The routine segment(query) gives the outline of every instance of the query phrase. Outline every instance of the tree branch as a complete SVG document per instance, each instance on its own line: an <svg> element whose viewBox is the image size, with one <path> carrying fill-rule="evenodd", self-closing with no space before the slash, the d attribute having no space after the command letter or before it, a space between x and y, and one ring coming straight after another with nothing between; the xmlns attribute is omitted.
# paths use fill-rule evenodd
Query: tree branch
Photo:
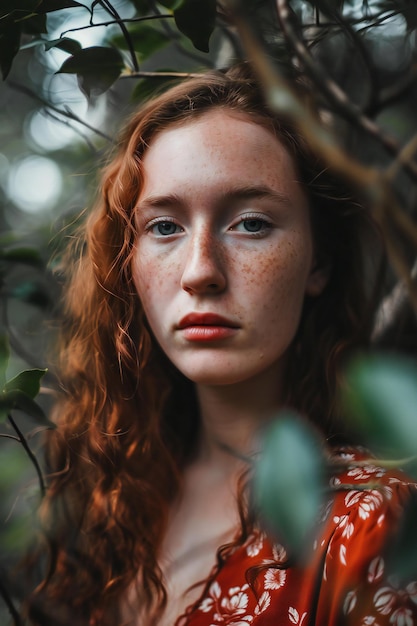
<svg viewBox="0 0 417 626"><path fill-rule="evenodd" d="M201 77L201 73L174 72L166 71L141 71L135 72L123 73L120 77L120 79L139 78L188 78Z"/></svg>
<svg viewBox="0 0 417 626"><path fill-rule="evenodd" d="M314 60L305 44L297 35L291 23L287 0L276 0L279 19L283 32L297 57L303 65L311 78L322 92L333 105L336 111L382 144L388 152L394 155L398 154L400 147L396 139L387 134L372 120L363 113L359 107L350 100L345 92L333 81L326 76L322 67ZM406 170L417 180L417 163L408 161L405 165Z"/></svg>
<svg viewBox="0 0 417 626"><path fill-rule="evenodd" d="M388 295L385 296L380 305L377 312L373 331L371 339L373 343L378 343L384 336L394 325L400 316L408 302L408 293L406 285L403 280L399 280ZM417 276L417 259L413 265L411 272L411 277L414 281Z"/></svg>
<svg viewBox="0 0 417 626"><path fill-rule="evenodd" d="M60 37L61 38L65 37L68 33L72 32L76 32L93 28L100 27L106 27L112 25L119 25L121 20L125 23L136 23L158 19L164 19L169 18L173 19L174 16L171 14L159 14L161 15L156 15L133 18L114 19L109 21L97 23L91 23L87 25L78 27L71 28L61 32Z"/></svg>
<svg viewBox="0 0 417 626"><path fill-rule="evenodd" d="M388 228L387 215L392 211L397 210L397 202L384 174L349 157L338 145L333 135L326 131L309 109L303 106L296 94L294 94L288 82L276 69L253 34L247 21L239 10L241 4L234 2L235 12L234 18L243 43L263 86L272 109L285 115L294 121L307 141L324 160L331 165L332 169L338 172L355 187L367 196L370 206L386 240L387 250L395 271L407 286L412 305L417 312L417 289L410 275L410 270L402 252L395 243Z"/></svg>
<svg viewBox="0 0 417 626"><path fill-rule="evenodd" d="M8 414L8 419L11 425L15 431L18 437L20 442L33 465L35 469L38 476L39 484L42 498L45 494L46 490L43 474L38 461L36 457L30 448L27 442L25 437L10 414Z"/></svg>
<svg viewBox="0 0 417 626"><path fill-rule="evenodd" d="M62 109L48 102L29 88L13 81L8 81L7 84L13 89L22 93L23 93L41 104L45 107L64 117L80 124L94 133L111 143L115 143L115 141L109 136L104 133L100 130L92 126L83 120L70 110L68 106Z"/></svg>
<svg viewBox="0 0 417 626"><path fill-rule="evenodd" d="M0 595L4 601L14 622L14 626L23 626L23 623L10 595L8 591L4 585L2 581L4 576L0 576Z"/></svg>

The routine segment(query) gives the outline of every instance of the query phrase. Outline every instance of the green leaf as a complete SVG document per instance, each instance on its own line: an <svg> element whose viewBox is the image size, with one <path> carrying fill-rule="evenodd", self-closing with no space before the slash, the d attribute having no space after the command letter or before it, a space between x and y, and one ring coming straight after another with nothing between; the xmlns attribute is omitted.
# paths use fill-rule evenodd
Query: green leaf
<svg viewBox="0 0 417 626"><path fill-rule="evenodd" d="M85 5L75 0L41 0L40 7L41 10L46 13L68 8L79 7L86 8Z"/></svg>
<svg viewBox="0 0 417 626"><path fill-rule="evenodd" d="M8 413L15 410L23 411L25 414L35 419L38 424L50 428L54 428L55 426L46 416L42 408L30 397L20 390L16 389L8 392L4 392L0 394L0 421L4 421Z"/></svg>
<svg viewBox="0 0 417 626"><path fill-rule="evenodd" d="M19 390L23 392L28 396L33 399L38 395L40 388L40 381L47 371L47 369L33 369L29 370L25 370L21 372L4 385L4 391L8 392L15 390Z"/></svg>
<svg viewBox="0 0 417 626"><path fill-rule="evenodd" d="M46 14L40 13L36 13L29 16L21 21L22 31L23 33L31 35L38 35L47 33L47 25Z"/></svg>
<svg viewBox="0 0 417 626"><path fill-rule="evenodd" d="M21 12L35 12L40 14L44 14L64 9L79 7L86 8L83 4L75 0L15 0L13 3L13 8L16 13Z"/></svg>
<svg viewBox="0 0 417 626"><path fill-rule="evenodd" d="M268 526L277 537L289 550L292 557L296 559L304 559L315 531L324 493L324 460L320 445L314 431L294 413L286 412L269 426L265 432L262 441L261 455L255 466L253 489L255 506Z"/></svg>
<svg viewBox="0 0 417 626"><path fill-rule="evenodd" d="M14 58L19 51L21 32L21 26L9 20L7 20L1 25L0 38L0 67L3 80L6 79L11 69Z"/></svg>
<svg viewBox="0 0 417 626"><path fill-rule="evenodd" d="M183 4L185 0L159 0L159 4L160 4L166 8L171 11L175 11L176 10Z"/></svg>
<svg viewBox="0 0 417 626"><path fill-rule="evenodd" d="M9 262L27 264L33 266L43 268L44 264L38 250L34 248L26 247L20 247L18 248L14 248L7 250L0 250L0 260L11 261Z"/></svg>
<svg viewBox="0 0 417 626"><path fill-rule="evenodd" d="M0 389L3 389L6 381L6 372L10 356L10 351L8 339L6 335L2 334L0 336Z"/></svg>
<svg viewBox="0 0 417 626"><path fill-rule="evenodd" d="M370 445L377 448L380 452L398 457L407 457L417 454L417 366L415 362L407 358L396 356L379 355L368 357L357 357L348 367L346 373L346 387L342 393L342 400L348 414L357 427L364 435Z"/></svg>
<svg viewBox="0 0 417 626"><path fill-rule="evenodd" d="M417 536L416 532L417 506L417 492L410 490L409 498L405 504L404 510L400 522L398 532L390 542L386 559L387 572L400 580L416 580L417 574Z"/></svg>
<svg viewBox="0 0 417 626"><path fill-rule="evenodd" d="M216 0L184 0L180 6L174 12L175 21L178 28L183 34L191 40L195 48L203 52L209 52L209 40L215 26L216 18Z"/></svg>
<svg viewBox="0 0 417 626"><path fill-rule="evenodd" d="M141 61L143 61L157 51L161 49L171 41L167 35L150 24L140 23L129 28L129 34L135 50L138 54ZM127 49L127 44L125 38L121 35L118 34L111 39L112 45L119 49Z"/></svg>
<svg viewBox="0 0 417 626"><path fill-rule="evenodd" d="M52 40L45 43L45 50L47 51L53 48L57 48L62 50L72 55L76 54L78 52L82 49L81 44L76 40L67 37L63 37L58 39Z"/></svg>
<svg viewBox="0 0 417 626"><path fill-rule="evenodd" d="M51 299L49 294L43 286L32 281L26 281L14 286L4 294L7 297L23 301L42 309L48 308L51 304Z"/></svg>
<svg viewBox="0 0 417 626"><path fill-rule="evenodd" d="M137 102L142 102L150 97L161 93L173 85L173 81L178 81L178 78L166 77L146 77L148 78L141 79L137 82L132 93L132 101ZM175 70L164 69L160 69L160 71L173 71Z"/></svg>
<svg viewBox="0 0 417 626"><path fill-rule="evenodd" d="M106 91L119 77L124 66L123 59L119 51L113 48L97 46L93 46L81 50L65 61L57 73L73 73L77 75L80 88L89 99L91 95L98 95Z"/></svg>

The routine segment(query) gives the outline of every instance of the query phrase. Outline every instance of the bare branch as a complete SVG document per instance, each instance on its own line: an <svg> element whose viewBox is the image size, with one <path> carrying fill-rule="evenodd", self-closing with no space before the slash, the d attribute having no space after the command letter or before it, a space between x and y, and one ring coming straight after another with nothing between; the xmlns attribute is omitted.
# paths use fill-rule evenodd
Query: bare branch
<svg viewBox="0 0 417 626"><path fill-rule="evenodd" d="M417 82L417 70L413 67L409 74L408 74L398 81L393 85L382 90L379 100L376 105L379 110L397 101L415 86Z"/></svg>
<svg viewBox="0 0 417 626"><path fill-rule="evenodd" d="M389 153L396 155L400 151L400 146L395 138L385 133L375 122L365 115L361 109L349 99L346 93L336 83L326 76L322 67L314 60L305 44L298 36L291 23L287 0L277 0L277 10L281 26L286 37L298 58L312 79L332 104L337 112L376 139L382 144ZM406 162L405 169L417 180L417 162Z"/></svg>
<svg viewBox="0 0 417 626"><path fill-rule="evenodd" d="M202 75L199 73L195 73L162 71L141 71L135 72L123 73L120 77L121 79L136 78L190 78L199 77Z"/></svg>
<svg viewBox="0 0 417 626"><path fill-rule="evenodd" d="M158 14L160 15L155 15L133 18L123 18L123 20L117 19L110 20L105 22L95 23L91 23L87 25L78 27L71 28L64 31L60 34L60 38L65 37L68 33L75 32L98 27L106 27L112 25L118 25L122 21L125 23L136 23L158 19L166 19L168 18L173 19L174 16L171 14Z"/></svg>
<svg viewBox="0 0 417 626"><path fill-rule="evenodd" d="M90 125L74 113L66 106L63 110L44 99L32 90L24 85L12 81L8 81L8 85L13 89L26 95L40 103L45 107L66 118L75 121L107 141L111 143L115 143L113 139L98 129Z"/></svg>
<svg viewBox="0 0 417 626"><path fill-rule="evenodd" d="M408 293L406 285L403 281L398 281L391 291L382 301L377 312L375 323L372 335L372 341L377 342L382 339L386 332L393 327L396 322L399 318L408 302ZM414 281L417 276L417 259L412 266L411 277Z"/></svg>
<svg viewBox="0 0 417 626"><path fill-rule="evenodd" d="M4 585L3 581L5 577L2 572L2 576L0 576L0 595L3 599L6 605L13 620L13 626L22 626L23 623L19 615L18 611L14 605L13 601L8 591Z"/></svg>
<svg viewBox="0 0 417 626"><path fill-rule="evenodd" d="M33 465L38 476L39 484L40 489L42 498L45 495L46 489L44 477L38 461L36 457L30 448L27 442L25 437L20 429L10 414L7 417L12 427L16 433L22 446Z"/></svg>
<svg viewBox="0 0 417 626"><path fill-rule="evenodd" d="M234 18L242 40L263 85L271 107L276 111L290 117L299 128L308 142L313 146L316 151L334 170L339 172L358 189L367 195L375 218L379 223L386 240L387 250L397 275L407 286L411 302L417 312L417 289L410 275L410 269L402 252L393 240L388 225L387 216L401 210L398 206L392 191L384 175L377 170L350 158L336 142L335 138L331 134L326 132L309 110L304 107L292 90L288 82L276 69L254 36L244 16L236 9Z"/></svg>

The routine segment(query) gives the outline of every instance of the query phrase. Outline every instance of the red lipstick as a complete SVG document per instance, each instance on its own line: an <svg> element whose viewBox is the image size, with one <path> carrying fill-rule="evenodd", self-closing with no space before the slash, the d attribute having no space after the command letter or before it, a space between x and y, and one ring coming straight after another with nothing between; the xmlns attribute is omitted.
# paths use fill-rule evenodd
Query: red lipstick
<svg viewBox="0 0 417 626"><path fill-rule="evenodd" d="M236 331L238 327L235 323L223 317L213 313L190 313L180 320L178 326L178 330L182 331L184 338L189 341L203 342L207 342L219 340L232 336Z"/></svg>

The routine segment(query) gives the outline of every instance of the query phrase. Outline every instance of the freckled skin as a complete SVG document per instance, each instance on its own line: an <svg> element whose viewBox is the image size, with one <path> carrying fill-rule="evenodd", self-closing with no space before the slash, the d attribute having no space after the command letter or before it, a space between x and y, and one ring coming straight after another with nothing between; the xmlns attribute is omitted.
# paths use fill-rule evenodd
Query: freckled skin
<svg viewBox="0 0 417 626"><path fill-rule="evenodd" d="M137 209L138 236L132 269L135 285L154 334L166 354L183 374L198 384L217 385L240 383L274 369L278 377L282 376L286 352L296 333L305 295L319 295L326 279L314 268L314 254L307 199L297 179L294 163L283 145L267 130L244 116L221 110L213 110L195 121L163 131L151 143L143 159L144 183ZM229 319L237 328L231 337L208 343L189 342L178 328L179 321L191 312L215 313ZM234 197L230 202L227 194L243 187L269 188L273 194L260 197ZM170 223L175 231L167 236L159 231L160 220ZM249 221L258 228L256 234L248 229ZM277 201L274 193L284 195L284 200ZM152 198L164 198L154 205Z"/></svg>

